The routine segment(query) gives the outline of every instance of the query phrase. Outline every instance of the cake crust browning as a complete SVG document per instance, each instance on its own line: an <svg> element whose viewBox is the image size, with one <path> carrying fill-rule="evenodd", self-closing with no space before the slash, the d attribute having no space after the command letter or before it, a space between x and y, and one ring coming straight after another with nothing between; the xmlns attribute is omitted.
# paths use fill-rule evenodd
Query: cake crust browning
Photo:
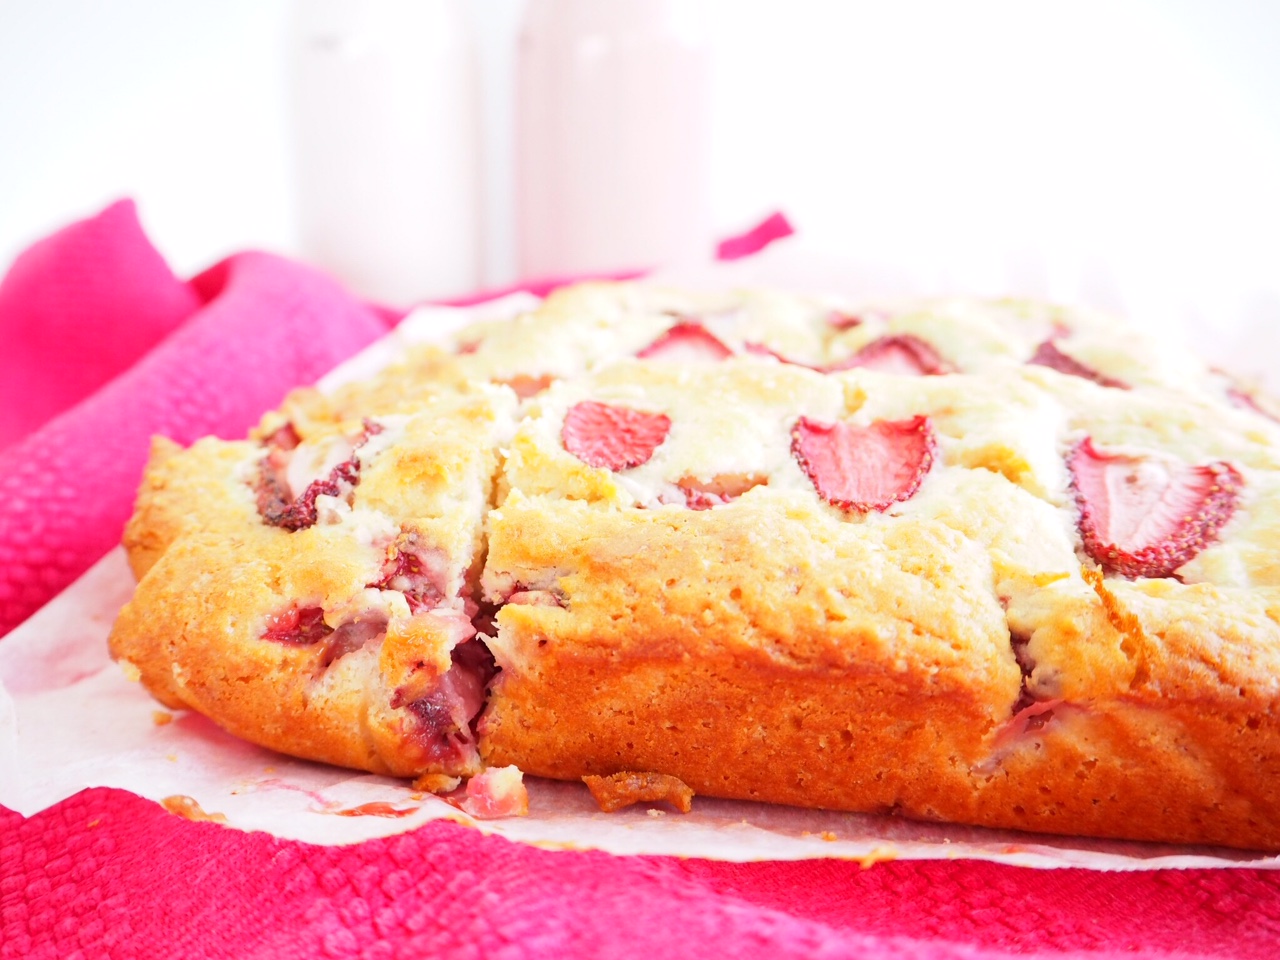
<svg viewBox="0 0 1280 960"><path fill-rule="evenodd" d="M144 685L167 706L198 710L237 736L284 753L395 776L477 774L481 770L470 724L481 707L488 666L461 653L476 632L470 618L479 570L481 521L490 498L499 442L509 428L512 398L501 390L435 398L413 415L387 414L371 432L370 421L314 420L293 454L314 444L318 456L336 439L374 434L357 452L363 459L349 502L333 496L317 497L316 522L294 530L271 524L260 512L256 493L265 460L276 455L269 442L204 440L184 452L164 441L157 442L124 543L141 581L133 599L122 609L109 640L112 655L136 668ZM269 415L264 439L280 429Z"/></svg>
<svg viewBox="0 0 1280 960"><path fill-rule="evenodd" d="M670 771L698 794L1052 833L1267 849L1280 847L1274 796L1263 779L1280 773L1279 737L1269 714L1262 728L1248 730L1258 715L1240 712L1212 719L1195 707L1176 710L1115 701L1090 712L1059 708L1045 728L1023 734L993 769L968 766L966 759L982 754L989 741L963 734L963 726L990 723L981 705L952 698L922 698L908 683L838 671L802 673L775 665L768 671L724 656L697 664L596 658L567 662L546 653L526 676L505 680L483 726L486 762L516 764L528 773L562 780L637 768ZM1223 759L1218 750L1240 751L1242 729L1248 761Z"/></svg>
<svg viewBox="0 0 1280 960"><path fill-rule="evenodd" d="M936 610L904 583L886 584L850 605L865 614L892 597L907 597L920 622L946 625L935 638L912 637L910 657L902 657L903 636L882 640L888 618L841 631L831 628L846 612L816 591L791 597L742 572L783 564L813 583L814 558L792 542L823 525L802 514L795 530L759 534L763 510L745 500L731 508L670 518L574 515L570 521L508 499L491 544L490 568L536 566L537 543L558 563L564 606L508 605L499 614L499 637L492 645L501 670L480 728L484 760L561 780L638 769L671 772L700 794L1048 832L1269 848L1280 846L1280 810L1273 786L1280 774L1280 740L1273 716L1273 682L1237 687L1258 668L1225 657L1217 689L1188 674L1194 654L1180 646L1200 632L1160 623L1165 639L1149 637L1136 617L1127 629L1141 631L1151 648L1130 677L1028 711L1020 705L1019 669L996 597L960 616L964 600L992 589L983 577L958 583L962 551L915 571L938 591ZM1100 599L1076 607L1077 621L1057 629L1119 649L1126 641ZM1273 622L1251 637L1247 624L1226 619L1213 628L1240 652L1278 643ZM875 582L882 574L870 557L839 556L857 576ZM582 548L529 529L540 525L581 531ZM713 557L736 531L753 531L740 552ZM906 548L914 558L938 554L920 530ZM641 532L605 532L630 520L645 525ZM768 636L769 610L784 641ZM607 557L589 544L617 544ZM1174 710L1166 700L1171 693L1187 698ZM1263 669L1280 667L1273 652Z"/></svg>
<svg viewBox="0 0 1280 960"><path fill-rule="evenodd" d="M423 347L374 380L295 393L245 441L202 440L186 450L158 438L124 542L140 586L113 629L110 648L166 706L199 710L236 735L290 754L444 785L510 764L532 774L570 780L626 774L679 779L697 794L1057 833L1280 850L1280 424L1232 399L1233 384L1161 343L1124 348L1111 319L1020 302L939 301L859 307L777 294L690 294L639 285L591 284L555 293L538 311L465 329L454 351Z"/></svg>

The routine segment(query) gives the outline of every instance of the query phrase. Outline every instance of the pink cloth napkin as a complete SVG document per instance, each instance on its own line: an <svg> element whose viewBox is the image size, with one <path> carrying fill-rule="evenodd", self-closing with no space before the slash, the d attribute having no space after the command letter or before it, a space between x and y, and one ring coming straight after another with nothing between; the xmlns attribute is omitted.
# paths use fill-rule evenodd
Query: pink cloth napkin
<svg viewBox="0 0 1280 960"><path fill-rule="evenodd" d="M0 957L432 957L742 957L985 958L1032 954L1051 957L1272 958L1280 954L1280 873L1233 870L1107 874L1078 870L1036 871L976 862L885 862L868 869L835 861L738 865L670 858L618 858L591 852L548 852L488 837L456 824L437 822L406 835L344 848L317 847L180 819L124 792L95 788L28 819L0 808ZM142 234L131 205L124 202L31 248L0 285L0 446L5 444L0 521L0 625L12 626L109 548L118 539L153 431L188 441L203 433L240 434L295 383L310 381L388 328L393 315L361 304L312 270L266 254L239 254L186 284L175 278ZM790 229L783 221L765 225L725 252L745 254Z"/></svg>
<svg viewBox="0 0 1280 960"><path fill-rule="evenodd" d="M174 277L141 231L132 202L124 201L39 243L19 257L0 286L0 436L10 442L0 450L0 504L0 636L22 621L120 541L153 433L188 443L205 434L241 435L292 386L310 382L389 329L387 320L321 274L277 257L254 252L234 256L185 284Z"/></svg>

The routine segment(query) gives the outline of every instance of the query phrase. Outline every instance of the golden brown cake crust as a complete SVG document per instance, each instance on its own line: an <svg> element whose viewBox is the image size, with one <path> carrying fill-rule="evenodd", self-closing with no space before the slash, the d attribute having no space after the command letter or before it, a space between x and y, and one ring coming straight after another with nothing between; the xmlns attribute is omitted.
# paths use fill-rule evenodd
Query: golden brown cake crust
<svg viewBox="0 0 1280 960"><path fill-rule="evenodd" d="M507 501L492 542L490 565L518 568L539 548L556 559L565 606L511 605L499 612L500 638L491 644L502 668L481 726L484 759L560 780L633 769L671 772L701 794L1053 832L1268 848L1280 847L1280 806L1273 785L1280 774L1280 735L1273 716L1274 698L1233 686L1214 690L1195 680L1196 697L1171 706L1165 698L1188 683L1188 662L1175 654L1149 661L1140 682L1120 693L1102 692L1086 706L1056 704L1049 722L1021 729L1013 722L1020 677L998 604L961 606L985 586L958 582L960 552L914 572L938 591L938 609L928 609L925 591L881 578L910 562L892 555L881 562L813 549L814 517L795 516L794 527L766 529L745 498L719 511L637 516L642 531L609 532L632 518L592 512L579 503L571 522L556 523L553 512ZM919 622L947 625L942 636L886 635L874 609L907 596ZM544 523L581 532L580 539L548 543L527 527ZM753 572L782 568L796 577L771 583ZM1109 633L1105 615L1086 624L1093 635ZM846 577L816 574L839 563ZM857 595L858 584L875 583L872 595ZM915 541L913 557L931 554Z"/></svg>
<svg viewBox="0 0 1280 960"><path fill-rule="evenodd" d="M591 657L564 661L549 653L517 678L505 678L486 718L483 743L487 763L518 765L528 773L560 779L639 768L672 772L699 794L1057 833L1272 849L1280 848L1276 799L1268 785L1280 771L1280 740L1273 717L1243 711L1216 718L1197 708L1175 710L1117 702L1091 712L1060 710L1052 727L1028 736L991 773L966 771L967 759L981 753L982 739L966 732L989 721L981 706L950 697L922 697L906 682L842 671L802 672L773 665L767 669L724 656L689 665L670 661ZM1243 741L1248 760L1232 761L1219 752L1239 755Z"/></svg>
<svg viewBox="0 0 1280 960"><path fill-rule="evenodd" d="M478 574L480 526L490 495L500 436L509 430L511 397L499 391L438 396L413 415L384 414L378 419L310 421L311 435L284 452L263 441L201 441L185 451L158 440L126 537L131 563L141 578L134 598L122 609L110 637L112 655L137 669L144 684L167 706L197 709L237 736L289 754L397 776L474 774L480 767L466 717L452 715L481 697L481 688L440 689L454 667L453 651L475 634L466 609ZM295 530L269 524L261 513L265 465L275 456L305 463L305 454L318 462L321 480L334 460L359 458L358 475L344 495L321 495L313 522Z"/></svg>
<svg viewBox="0 0 1280 960"><path fill-rule="evenodd" d="M158 439L124 541L140 587L113 630L111 648L167 706L197 709L237 735L298 756L444 783L504 764L561 780L634 771L678 778L699 794L1059 833L1280 849L1280 425L1234 398L1235 385L1164 345L1118 336L1111 319L1017 302L940 301L865 309L776 294L689 294L636 285L591 285L557 293L537 312L469 327L453 352L425 347L373 381L295 393L245 441L202 440L185 451ZM887 495L859 473L868 462L893 464ZM1085 537L1130 538L1107 559Z"/></svg>

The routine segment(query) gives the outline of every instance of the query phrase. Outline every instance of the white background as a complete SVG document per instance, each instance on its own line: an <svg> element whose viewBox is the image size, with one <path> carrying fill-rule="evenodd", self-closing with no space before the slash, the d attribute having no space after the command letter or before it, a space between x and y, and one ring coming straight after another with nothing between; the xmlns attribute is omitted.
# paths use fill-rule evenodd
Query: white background
<svg viewBox="0 0 1280 960"><path fill-rule="evenodd" d="M1200 313L1215 298L1236 314L1280 325L1280 305L1273 292L1280 260L1280 7L1264 0L1099 0L1053 3L1028 0L709 0L715 42L714 213L720 233L737 230L769 210L782 207L814 245L852 255L874 252L974 267L997 261L1054 294L1056 272L1071 270L1105 303L1115 276L1179 287L1179 310ZM284 48L288 0L223 0L196 4L171 0L0 0L0 262L7 262L29 241L122 195L137 198L145 227L179 272L190 273L234 250L252 246L296 254ZM490 107L501 105L522 0L469 0L485 60ZM512 279L509 172L499 162L489 170L485 278L492 283ZM490 125L510 119L492 110Z"/></svg>

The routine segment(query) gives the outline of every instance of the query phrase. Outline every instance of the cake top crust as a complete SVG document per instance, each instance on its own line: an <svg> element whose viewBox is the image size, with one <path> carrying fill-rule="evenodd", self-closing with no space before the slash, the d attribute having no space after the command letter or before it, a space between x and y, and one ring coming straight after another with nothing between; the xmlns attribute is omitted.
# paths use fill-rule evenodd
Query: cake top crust
<svg viewBox="0 0 1280 960"><path fill-rule="evenodd" d="M764 291L699 293L628 283L577 285L514 318L474 322L443 345L415 348L375 378L326 391L297 390L244 441L201 440L186 451L158 440L124 541L141 587L114 630L111 646L165 702L199 708L238 733L282 749L384 772L476 774L484 690L493 674L536 671L538 637L586 655L687 662L723 656L773 669L912 682L926 696L977 704L963 762L986 771L1032 711L1119 701L1157 710L1171 699L1269 713L1280 697L1280 429L1266 398L1163 340L1142 337L1106 315L1021 301L954 298L866 304ZM334 733L335 715L360 717L353 730Z"/></svg>

